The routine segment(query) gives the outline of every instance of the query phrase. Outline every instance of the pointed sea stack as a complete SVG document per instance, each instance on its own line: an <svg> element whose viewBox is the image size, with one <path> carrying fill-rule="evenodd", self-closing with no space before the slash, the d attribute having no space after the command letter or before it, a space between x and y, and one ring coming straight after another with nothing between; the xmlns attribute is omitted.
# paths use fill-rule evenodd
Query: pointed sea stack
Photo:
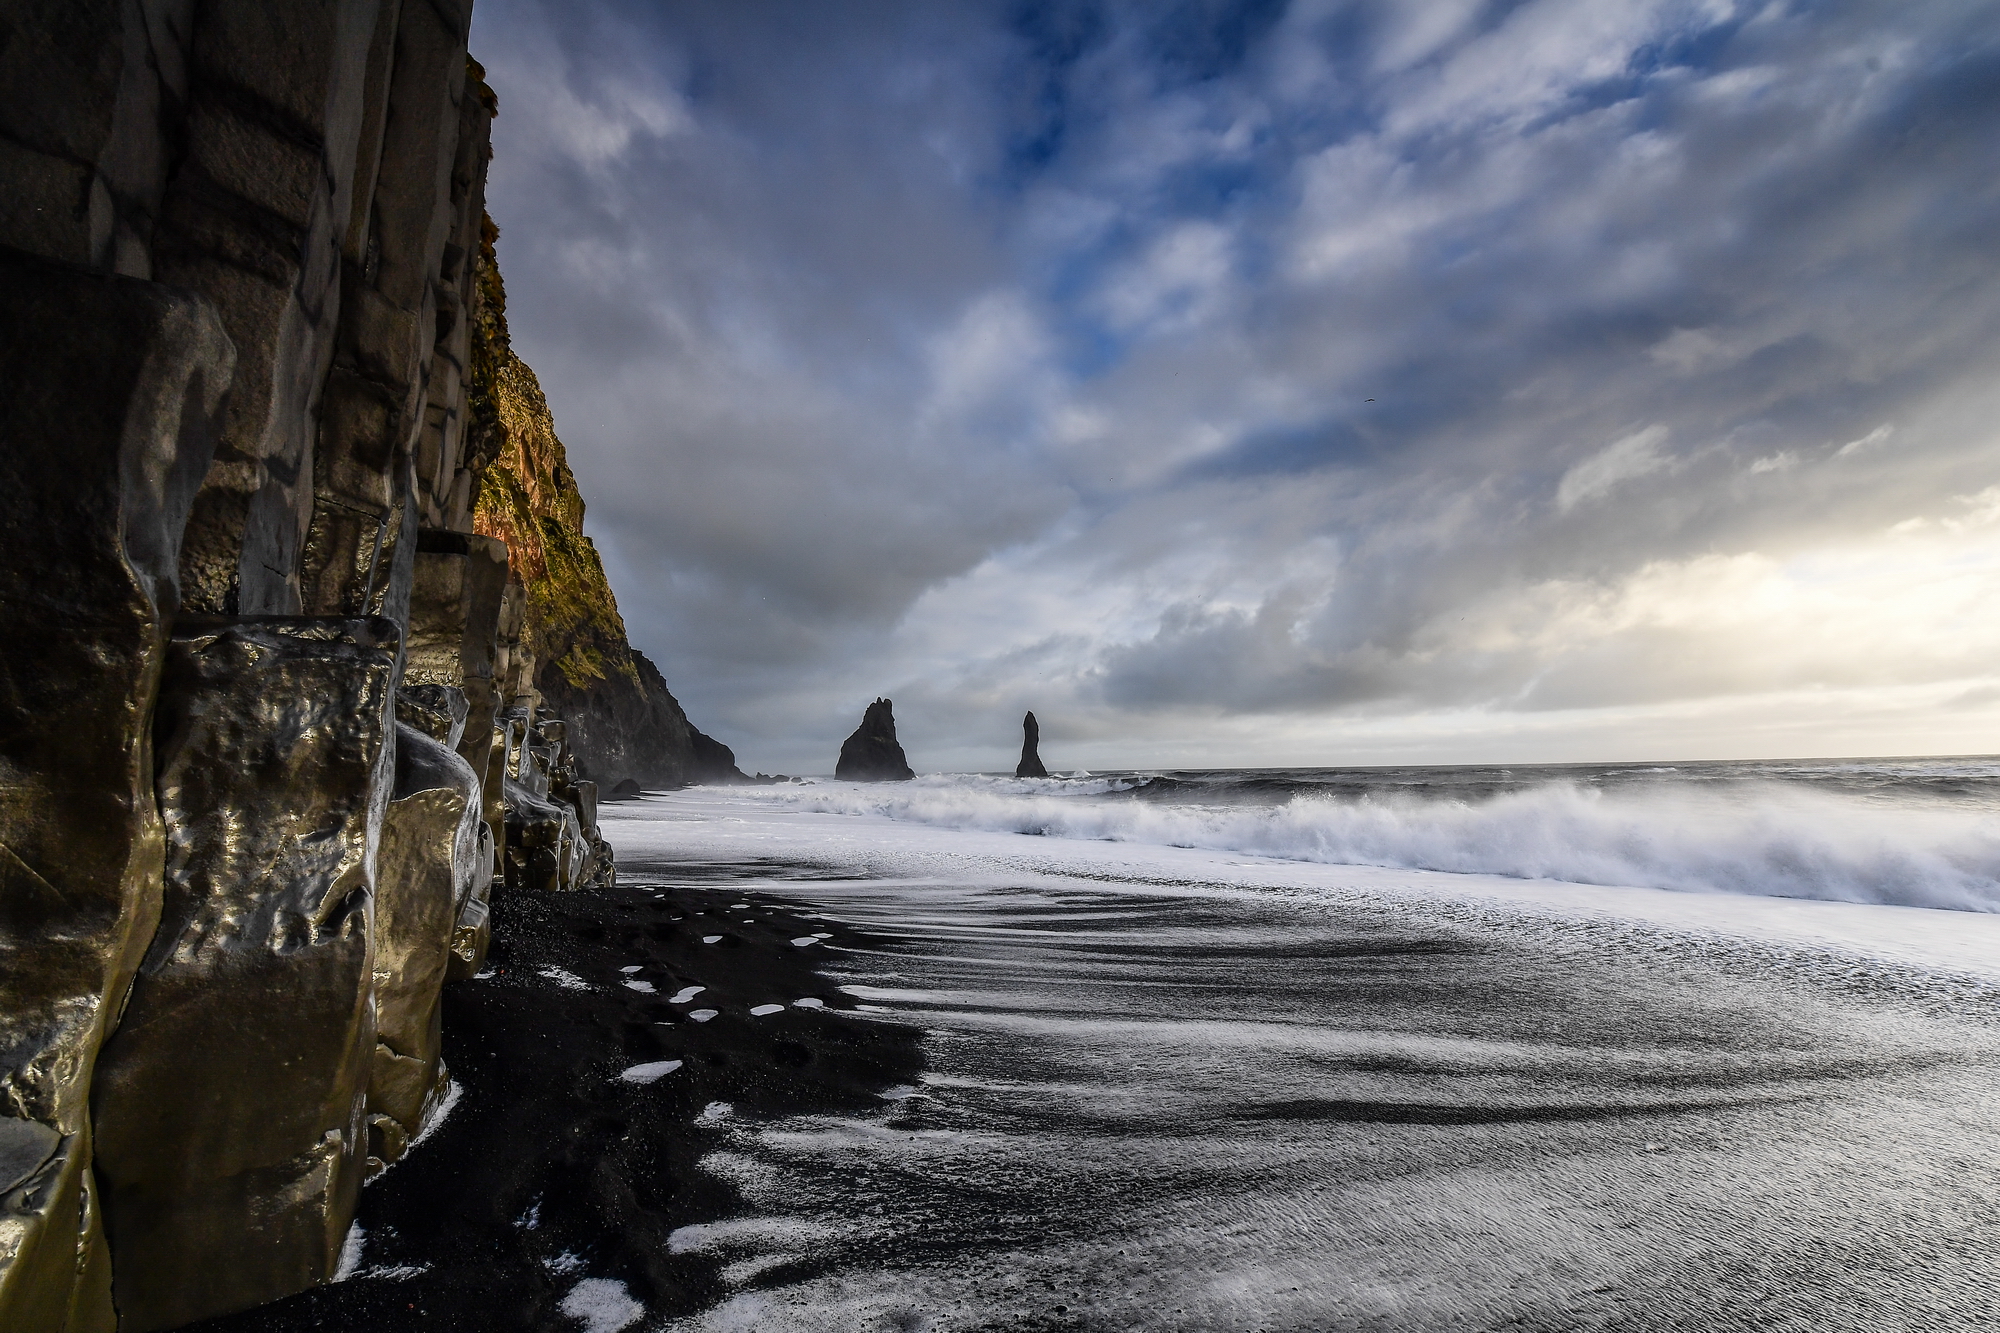
<svg viewBox="0 0 2000 1333"><path fill-rule="evenodd" d="M1024 717L1024 741L1021 759L1015 773L1015 778L1045 778L1050 776L1038 754L1039 728L1035 716L1031 710Z"/></svg>
<svg viewBox="0 0 2000 1333"><path fill-rule="evenodd" d="M914 774L896 737L891 700L879 698L866 709L861 725L843 744L835 774L838 779L854 781L900 781L913 779Z"/></svg>

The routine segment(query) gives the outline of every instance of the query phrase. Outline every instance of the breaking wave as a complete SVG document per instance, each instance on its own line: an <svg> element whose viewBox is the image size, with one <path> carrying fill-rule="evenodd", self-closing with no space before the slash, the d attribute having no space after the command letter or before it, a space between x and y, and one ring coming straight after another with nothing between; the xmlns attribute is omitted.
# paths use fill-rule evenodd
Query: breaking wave
<svg viewBox="0 0 2000 1333"><path fill-rule="evenodd" d="M940 776L891 787L829 783L772 792L770 798L800 810L874 815L942 827L1198 848L1309 862L1487 874L1595 884L2000 912L2000 819L1973 809L1892 804L1774 784L1745 784L1721 792L1669 786L1608 791L1561 781L1473 801L1370 793L1354 799L1302 793L1272 806L1165 804L1123 796L1129 779L1022 781L975 776Z"/></svg>

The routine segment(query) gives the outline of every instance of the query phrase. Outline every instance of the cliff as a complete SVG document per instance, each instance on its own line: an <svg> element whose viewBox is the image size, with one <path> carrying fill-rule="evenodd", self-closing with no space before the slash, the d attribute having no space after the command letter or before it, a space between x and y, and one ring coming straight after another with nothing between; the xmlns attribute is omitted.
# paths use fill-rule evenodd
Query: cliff
<svg viewBox="0 0 2000 1333"><path fill-rule="evenodd" d="M505 290L494 251L497 229L489 217L483 221L476 265L468 393L470 450L494 461L484 472L474 513L475 531L507 543L512 572L525 588L524 634L539 665L533 684L545 707L566 720L578 773L608 787L629 779L650 787L742 778L731 750L694 729L657 668L632 647L595 546L583 531L585 507L536 375L512 350L506 319Z"/></svg>
<svg viewBox="0 0 2000 1333"><path fill-rule="evenodd" d="M492 907L510 893L600 887L616 877L585 768L619 754L608 731L630 719L652 772L719 766L647 663L629 651L534 379L507 351L483 200L495 99L467 54L470 0L124 4L7 0L0 30L0 519L9 554L0 569L0 878L0 1330L145 1333L274 1300L333 1278L362 1185L405 1152L446 1105L442 992L482 968ZM550 699L580 708L584 759Z"/></svg>

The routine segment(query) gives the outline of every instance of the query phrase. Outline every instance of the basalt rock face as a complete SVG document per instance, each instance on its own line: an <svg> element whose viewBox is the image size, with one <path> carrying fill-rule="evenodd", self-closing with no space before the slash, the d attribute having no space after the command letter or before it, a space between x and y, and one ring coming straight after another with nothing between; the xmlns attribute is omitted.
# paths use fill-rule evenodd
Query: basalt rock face
<svg viewBox="0 0 2000 1333"><path fill-rule="evenodd" d="M331 1277L365 1172L419 1134L442 1089L438 989L480 968L496 870L518 868L573 888L616 874L595 822L595 791L570 751L632 715L656 731L686 717L630 663L638 710L599 709L587 688L574 738L537 706L542 648L586 664L615 612L550 639L501 539L475 532L474 508L492 471L542 460L501 454L474 316L491 269L483 190L496 100L465 51L470 0L0 0L0 626L0 1249L0 1330L144 1333L282 1296ZM691 727L664 747L706 755ZM534 510L542 552L561 542Z"/></svg>
<svg viewBox="0 0 2000 1333"><path fill-rule="evenodd" d="M121 1329L157 1329L269 1300L332 1276L361 1180L370 1061L376 1044L376 897L400 897L403 886L376 882L381 823L392 792L395 753L390 703L400 633L384 619L271 618L184 624L172 640L155 727L167 848L163 911L120 1023L99 1056L93 1106Z"/></svg>
<svg viewBox="0 0 2000 1333"><path fill-rule="evenodd" d="M94 276L0 252L0 536L0 613L8 647L0 653L0 1107L0 1329L110 1329L114 1320L88 1109L96 1049L113 1024L159 919L164 842L155 793L150 724L176 591L179 539L196 487L209 464L233 355L212 305L148 282Z"/></svg>
<svg viewBox="0 0 2000 1333"><path fill-rule="evenodd" d="M1047 778L1049 775L1038 753L1039 725L1031 710L1024 716L1024 738L1022 755L1015 772L1015 778Z"/></svg>
<svg viewBox="0 0 2000 1333"><path fill-rule="evenodd" d="M442 987L451 962L454 931L478 884L491 884L491 867L479 865L482 827L480 778L459 754L442 741L399 724L394 796L385 813L377 858L378 878L375 929L376 1042L368 1094L370 1168L396 1161L442 1101L449 1085L442 1060Z"/></svg>
<svg viewBox="0 0 2000 1333"><path fill-rule="evenodd" d="M891 700L879 698L867 707L861 725L843 743L836 769L836 777L844 780L869 782L910 780L915 776L896 737Z"/></svg>
<svg viewBox="0 0 2000 1333"><path fill-rule="evenodd" d="M583 531L584 505L536 375L512 351L505 315L505 294L492 247L498 233L488 220L482 231L473 311L469 408L475 450L498 461L484 471L474 519L479 533L505 541L514 575L523 589L522 636L538 666L531 685L541 705L571 725L570 748L578 773L608 787L628 778L650 788L742 779L729 749L694 729L657 668L629 645L624 624L594 545Z"/></svg>

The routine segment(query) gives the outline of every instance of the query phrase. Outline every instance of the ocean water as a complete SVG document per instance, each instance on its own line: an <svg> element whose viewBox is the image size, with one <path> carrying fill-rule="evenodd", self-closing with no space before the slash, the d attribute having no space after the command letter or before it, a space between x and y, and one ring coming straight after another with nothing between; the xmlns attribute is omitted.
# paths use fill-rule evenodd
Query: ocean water
<svg viewBox="0 0 2000 1333"><path fill-rule="evenodd" d="M627 878L672 880L678 866L735 866L730 887L860 928L872 944L824 952L821 966L864 1007L839 1022L899 1024L921 1033L927 1071L870 1113L759 1120L713 1105L691 1131L709 1136L702 1168L736 1187L737 1209L668 1238L673 1254L712 1265L729 1293L702 1312L668 1321L634 1304L619 1327L685 1330L1598 1330L1956 1330L1999 1326L2000 942L1992 795L2000 764L1955 760L1849 764L1081 775L1037 784L970 775L873 788L838 783L683 791L605 809Z"/></svg>
<svg viewBox="0 0 2000 1333"><path fill-rule="evenodd" d="M1975 758L1495 767L1436 767L1087 773L1039 781L992 775L937 775L904 784L818 783L765 789L767 799L794 809L873 815L936 826L1231 851L1306 862L1489 874L1584 883L1891 904L1985 912L2000 911L2000 758Z"/></svg>

